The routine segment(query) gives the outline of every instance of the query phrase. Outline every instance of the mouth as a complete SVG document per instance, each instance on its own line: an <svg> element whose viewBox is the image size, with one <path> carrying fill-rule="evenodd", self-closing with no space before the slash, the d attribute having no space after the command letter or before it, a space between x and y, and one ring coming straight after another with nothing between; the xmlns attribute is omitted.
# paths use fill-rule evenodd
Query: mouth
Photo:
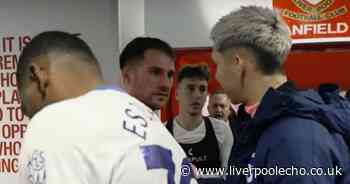
<svg viewBox="0 0 350 184"><path fill-rule="evenodd" d="M193 104L192 102L191 107L196 108L201 108L201 104L197 102L194 103Z"/></svg>
<svg viewBox="0 0 350 184"><path fill-rule="evenodd" d="M214 114L213 117L217 119L222 119L223 117L223 115L218 114Z"/></svg>
<svg viewBox="0 0 350 184"><path fill-rule="evenodd" d="M163 97L167 98L168 97L168 93L154 93L155 96Z"/></svg>

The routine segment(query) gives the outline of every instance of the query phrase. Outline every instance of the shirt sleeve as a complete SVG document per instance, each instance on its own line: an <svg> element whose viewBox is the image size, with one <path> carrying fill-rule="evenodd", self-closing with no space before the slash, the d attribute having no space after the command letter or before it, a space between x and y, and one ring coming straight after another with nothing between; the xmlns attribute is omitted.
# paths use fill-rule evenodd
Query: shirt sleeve
<svg viewBox="0 0 350 184"><path fill-rule="evenodd" d="M222 121L215 119L216 120L211 119L214 129L218 142L220 151L220 155L222 163L222 167L225 168L227 167L228 161L231 151L232 147L234 142L232 132L229 126L229 125Z"/></svg>

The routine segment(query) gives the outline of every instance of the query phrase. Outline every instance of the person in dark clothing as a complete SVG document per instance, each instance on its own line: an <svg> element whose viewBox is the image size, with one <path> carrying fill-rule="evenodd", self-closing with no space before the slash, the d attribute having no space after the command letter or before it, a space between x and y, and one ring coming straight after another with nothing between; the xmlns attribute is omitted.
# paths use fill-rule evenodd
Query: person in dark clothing
<svg viewBox="0 0 350 184"><path fill-rule="evenodd" d="M223 168L227 166L227 163L233 143L233 137L228 124L223 121L209 117L203 117L201 113L208 93L208 88L209 72L207 67L199 65L200 66L186 66L179 71L177 78L176 98L179 103L179 114L173 119L167 121L166 126L171 134L172 134L181 146L193 164L197 168Z"/></svg>
<svg viewBox="0 0 350 184"><path fill-rule="evenodd" d="M229 120L230 123L229 124L231 129L234 136L235 143L231 151L231 155L234 154L239 154L237 148L239 148L243 146L242 143L243 138L242 135L244 135L244 130L246 129L247 125L247 123L246 122L252 118L251 115L246 112L244 103L238 106L238 108L237 115L234 117L230 117Z"/></svg>
<svg viewBox="0 0 350 184"><path fill-rule="evenodd" d="M345 98L349 101L350 101L350 89L348 89L345 94Z"/></svg>
<svg viewBox="0 0 350 184"><path fill-rule="evenodd" d="M246 104L241 109L251 116L239 123L245 126L241 128L240 137L235 141L239 144L232 153L229 162L230 167L226 182L232 184L252 183L265 184L311 184L350 183L350 156L349 152L350 134L350 105L338 95L326 90L321 92L310 90L303 91L296 89L292 82L288 81L283 71L282 66L291 48L290 33L287 26L277 12L268 8L253 6L246 6L234 11L223 17L217 22L212 30L211 35L214 45L212 56L217 65L217 78L234 104ZM243 169L248 169L249 173L243 174ZM316 175L315 170L319 171Z"/></svg>
<svg viewBox="0 0 350 184"><path fill-rule="evenodd" d="M340 92L339 86L337 84L331 83L323 83L319 86L318 91L320 93L329 92L339 94Z"/></svg>

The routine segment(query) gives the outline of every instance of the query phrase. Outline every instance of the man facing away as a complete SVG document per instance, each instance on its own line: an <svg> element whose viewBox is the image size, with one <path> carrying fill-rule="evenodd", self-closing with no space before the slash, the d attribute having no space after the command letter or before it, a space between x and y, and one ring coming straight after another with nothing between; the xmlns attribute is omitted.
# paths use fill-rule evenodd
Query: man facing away
<svg viewBox="0 0 350 184"><path fill-rule="evenodd" d="M31 118L25 136L20 159L20 169L19 184L105 184L110 183L117 184L156 183L160 184L169 183L190 183L189 175L180 175L181 166L189 166L184 153L173 138L169 134L153 111L149 108L117 87L104 85L99 64L88 45L81 39L68 33L56 31L49 31L37 35L23 50L20 57L17 70L18 88L21 96L23 113Z"/></svg>
<svg viewBox="0 0 350 184"><path fill-rule="evenodd" d="M344 175L348 174L349 180L350 166L349 148L350 138L350 118L349 104L342 100L335 108L330 108L324 97L316 91L298 91L284 74L282 66L291 48L290 34L287 26L282 20L278 13L271 9L254 6L247 6L231 12L220 19L215 25L211 33L211 37L214 42L214 47L212 55L214 60L217 64L217 78L234 104L241 103L256 109L249 108L252 120L245 122L247 126L241 131L242 136L237 141L239 145L232 153L229 164L235 171L249 167L252 172L247 175L231 174L227 176L227 184L245 183L274 184L311 184L350 183ZM251 169L273 170L270 174L258 175ZM311 173L314 167L322 173L316 176ZM293 170L294 174L290 172L292 167L297 168L298 174ZM282 168L289 173L278 172L278 168ZM336 168L341 168L341 173L336 173ZM329 169L335 171L326 173ZM338 96L328 95L339 99ZM306 170L304 174L299 173Z"/></svg>

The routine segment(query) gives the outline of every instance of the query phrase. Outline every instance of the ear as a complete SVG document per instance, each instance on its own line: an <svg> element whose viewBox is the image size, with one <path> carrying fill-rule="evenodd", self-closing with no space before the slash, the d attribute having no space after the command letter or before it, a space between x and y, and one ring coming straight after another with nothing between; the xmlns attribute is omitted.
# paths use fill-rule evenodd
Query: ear
<svg viewBox="0 0 350 184"><path fill-rule="evenodd" d="M232 57L232 61L234 65L238 66L242 66L244 63L242 57L242 56L237 53L235 53Z"/></svg>
<svg viewBox="0 0 350 184"><path fill-rule="evenodd" d="M128 85L131 81L133 76L132 72L130 68L126 66L123 70L122 68L121 74L122 72L122 81L124 85Z"/></svg>
<svg viewBox="0 0 350 184"><path fill-rule="evenodd" d="M247 71L248 67L247 69L248 66L247 63L243 62L242 61L241 59L241 63L239 69L240 67L240 80L241 88L243 89L245 87L245 83Z"/></svg>
<svg viewBox="0 0 350 184"><path fill-rule="evenodd" d="M29 67L30 73L30 79L37 83L38 84L38 88L39 92L43 94L45 97L46 93L46 90L49 84L49 76L47 67L41 65L37 63L31 63Z"/></svg>
<svg viewBox="0 0 350 184"><path fill-rule="evenodd" d="M234 66L233 68L240 76L240 82L242 89L245 85L245 80L246 76L247 68L249 64L248 60L247 62L247 57L243 51L241 50L240 50L236 52L232 55L232 62Z"/></svg>

